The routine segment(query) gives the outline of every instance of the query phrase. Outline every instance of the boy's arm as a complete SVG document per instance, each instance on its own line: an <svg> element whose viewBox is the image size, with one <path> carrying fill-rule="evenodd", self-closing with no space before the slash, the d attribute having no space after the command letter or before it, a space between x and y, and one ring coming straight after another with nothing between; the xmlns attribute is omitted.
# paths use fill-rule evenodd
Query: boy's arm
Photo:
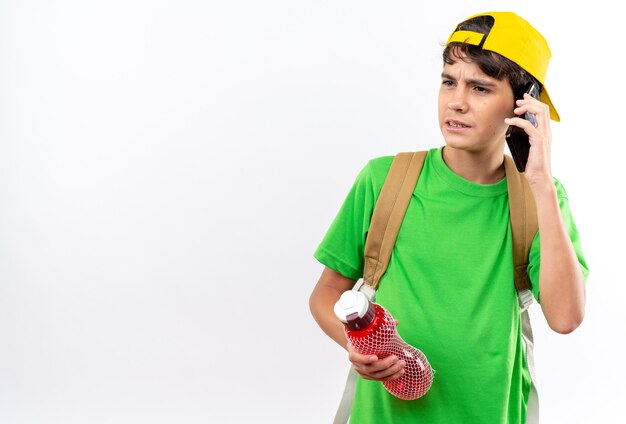
<svg viewBox="0 0 626 424"><path fill-rule="evenodd" d="M339 299L342 293L352 288L356 282L327 267L325 267L315 288L310 296L309 303L312 314L318 324L326 334L341 346L348 351L348 357L355 369L363 378L372 380L383 381L393 380L404 374L405 360L400 360L394 355L379 360L375 355L363 355L353 350L348 343L345 335L344 326L335 315L333 309L335 304Z"/></svg>
<svg viewBox="0 0 626 424"><path fill-rule="evenodd" d="M525 93L524 98L516 101L517 107L514 111L517 116L529 112L535 114L537 121L536 128L527 120L518 117L505 119L505 123L523 128L529 136L530 148L528 160L524 173L536 199L539 233L541 238L540 247L540 265L539 279L541 307L549 326L558 333L565 334L572 332L579 326L584 317L585 299L584 277L573 246L562 217L551 171L551 136L549 107Z"/></svg>
<svg viewBox="0 0 626 424"><path fill-rule="evenodd" d="M562 334L566 334L575 330L583 320L585 307L585 297L584 278L581 267L561 215L555 186L552 181L533 185L533 191L537 205L539 232L541 236L540 251L540 261L541 265L539 273L540 303L543 312L550 327L555 331Z"/></svg>
<svg viewBox="0 0 626 424"><path fill-rule="evenodd" d="M333 309L334 305L339 299L342 293L351 289L355 285L356 280L350 279L325 266L318 282L310 296L309 304L312 315L322 330L343 348L346 349L347 343L343 325L335 315Z"/></svg>

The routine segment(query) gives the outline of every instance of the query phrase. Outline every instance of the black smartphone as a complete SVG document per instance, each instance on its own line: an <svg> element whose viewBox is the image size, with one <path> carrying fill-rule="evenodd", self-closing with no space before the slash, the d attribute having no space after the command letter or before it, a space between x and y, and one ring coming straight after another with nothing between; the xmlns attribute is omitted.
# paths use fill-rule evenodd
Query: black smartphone
<svg viewBox="0 0 626 424"><path fill-rule="evenodd" d="M505 137L513 159L519 172L524 172L528 158L530 146L528 135L526 133L523 129L515 126L510 126ZM524 92L539 100L539 88L532 82ZM525 113L522 117L532 123L536 128L537 124L535 115L530 113ZM515 93L515 98L519 99L523 98L523 92L521 93Z"/></svg>

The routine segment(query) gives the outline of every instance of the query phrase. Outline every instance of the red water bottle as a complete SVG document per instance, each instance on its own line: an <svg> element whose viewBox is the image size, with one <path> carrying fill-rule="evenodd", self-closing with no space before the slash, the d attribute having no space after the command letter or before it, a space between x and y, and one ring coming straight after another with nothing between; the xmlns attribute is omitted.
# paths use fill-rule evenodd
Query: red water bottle
<svg viewBox="0 0 626 424"><path fill-rule="evenodd" d="M405 373L400 377L391 381L382 382L385 388L396 397L406 400L414 400L424 395L431 386L433 378L433 370L423 353L418 349L406 343L399 335L396 328L396 322L390 313L380 305L370 302L364 294L358 291L351 290L343 293L335 305L334 311L338 318L344 323L346 335L350 344L359 353L369 355L375 355L380 359L393 355L406 362Z"/></svg>

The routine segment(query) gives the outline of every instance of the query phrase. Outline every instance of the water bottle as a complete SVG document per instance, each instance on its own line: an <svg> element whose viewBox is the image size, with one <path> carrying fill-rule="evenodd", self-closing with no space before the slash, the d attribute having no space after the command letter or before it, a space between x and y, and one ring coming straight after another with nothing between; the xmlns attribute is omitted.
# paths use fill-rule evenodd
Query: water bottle
<svg viewBox="0 0 626 424"><path fill-rule="evenodd" d="M391 381L382 382L387 391L398 398L406 400L414 400L424 395L431 386L433 378L433 370L423 353L418 349L406 343L397 332L395 319L384 307L370 302L364 294L357 291L351 290L343 293L334 308L335 315L344 323L346 335L349 342L357 352L367 355L375 355L380 359L393 355L406 362L405 373L400 377Z"/></svg>

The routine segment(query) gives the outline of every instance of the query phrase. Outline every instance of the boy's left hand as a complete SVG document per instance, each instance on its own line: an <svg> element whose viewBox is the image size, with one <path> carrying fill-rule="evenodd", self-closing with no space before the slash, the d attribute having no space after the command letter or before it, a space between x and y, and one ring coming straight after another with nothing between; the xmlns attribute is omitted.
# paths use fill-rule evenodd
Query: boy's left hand
<svg viewBox="0 0 626 424"><path fill-rule="evenodd" d="M522 115L528 112L535 115L537 123L537 127L527 120L520 117L506 118L505 123L522 128L529 135L530 149L528 159L524 173L525 176L532 188L546 184L553 184L551 169L551 135L549 107L545 104L525 93L524 98L516 101L517 106L514 110L515 115Z"/></svg>

